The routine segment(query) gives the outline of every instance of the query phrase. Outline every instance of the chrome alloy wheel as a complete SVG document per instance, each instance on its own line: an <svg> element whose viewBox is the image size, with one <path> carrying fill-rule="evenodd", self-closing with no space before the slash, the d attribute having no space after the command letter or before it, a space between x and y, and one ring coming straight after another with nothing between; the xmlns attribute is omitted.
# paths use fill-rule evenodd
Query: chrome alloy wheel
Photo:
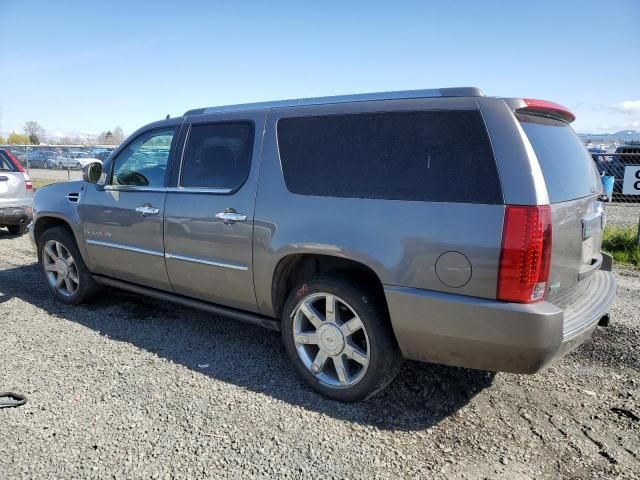
<svg viewBox="0 0 640 480"><path fill-rule="evenodd" d="M68 249L59 242L55 240L49 240L44 244L42 252L42 260L47 279L52 287L63 296L71 296L76 293L79 287L79 273L75 261Z"/></svg>
<svg viewBox="0 0 640 480"><path fill-rule="evenodd" d="M310 372L322 383L333 388L345 388L354 386L362 379L368 368L370 357L370 346L366 330L361 320L350 305L335 295L324 293L315 293L305 297L293 311L293 333L295 346L299 357Z"/></svg>

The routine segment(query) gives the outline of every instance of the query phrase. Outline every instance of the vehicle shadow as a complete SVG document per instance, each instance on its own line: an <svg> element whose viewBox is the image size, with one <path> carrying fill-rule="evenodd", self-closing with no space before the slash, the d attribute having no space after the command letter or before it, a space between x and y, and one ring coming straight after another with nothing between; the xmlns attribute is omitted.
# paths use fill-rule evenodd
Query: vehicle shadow
<svg viewBox="0 0 640 480"><path fill-rule="evenodd" d="M0 304L12 298L18 298L56 316L88 327L111 339L126 342L205 375L335 418L374 426L382 429L411 431L424 429L436 424L465 406L475 395L492 384L495 373L411 362L405 363L398 377L386 390L369 400L354 404L342 404L325 398L312 391L299 379L287 358L278 333L188 308L115 289L106 289L91 303L80 306L67 306L55 300L49 291L38 264L0 270Z"/></svg>

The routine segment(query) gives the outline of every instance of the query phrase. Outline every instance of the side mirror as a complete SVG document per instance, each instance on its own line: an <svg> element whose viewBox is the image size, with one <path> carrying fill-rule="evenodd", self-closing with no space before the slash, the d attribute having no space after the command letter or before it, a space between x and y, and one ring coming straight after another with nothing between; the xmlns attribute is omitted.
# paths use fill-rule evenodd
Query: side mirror
<svg viewBox="0 0 640 480"><path fill-rule="evenodd" d="M99 162L93 162L88 164L83 167L83 180L90 183L94 184L98 182L102 174L102 164Z"/></svg>

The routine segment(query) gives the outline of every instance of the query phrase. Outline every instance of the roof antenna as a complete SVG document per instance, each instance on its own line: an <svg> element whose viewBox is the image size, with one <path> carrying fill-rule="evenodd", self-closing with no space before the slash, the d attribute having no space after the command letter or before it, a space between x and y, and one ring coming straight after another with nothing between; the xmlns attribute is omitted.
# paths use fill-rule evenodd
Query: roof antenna
<svg viewBox="0 0 640 480"><path fill-rule="evenodd" d="M167 114L166 117L166 119L170 119L170 114Z"/></svg>

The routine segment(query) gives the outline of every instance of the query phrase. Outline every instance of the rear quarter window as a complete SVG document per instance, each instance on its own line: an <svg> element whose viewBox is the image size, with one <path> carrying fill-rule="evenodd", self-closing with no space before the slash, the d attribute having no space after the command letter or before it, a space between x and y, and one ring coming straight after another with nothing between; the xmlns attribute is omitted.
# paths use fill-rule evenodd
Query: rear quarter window
<svg viewBox="0 0 640 480"><path fill-rule="evenodd" d="M503 202L501 187L493 154L482 119L478 111L421 111L355 114L286 118L279 120L277 128L279 150L285 182L289 192L304 195L419 201L498 204Z"/></svg>
<svg viewBox="0 0 640 480"><path fill-rule="evenodd" d="M592 195L600 190L600 180L592 158L579 138L568 124L562 121L540 116L521 114L516 115L531 144L539 162L547 188L550 202L555 203L577 199Z"/></svg>

